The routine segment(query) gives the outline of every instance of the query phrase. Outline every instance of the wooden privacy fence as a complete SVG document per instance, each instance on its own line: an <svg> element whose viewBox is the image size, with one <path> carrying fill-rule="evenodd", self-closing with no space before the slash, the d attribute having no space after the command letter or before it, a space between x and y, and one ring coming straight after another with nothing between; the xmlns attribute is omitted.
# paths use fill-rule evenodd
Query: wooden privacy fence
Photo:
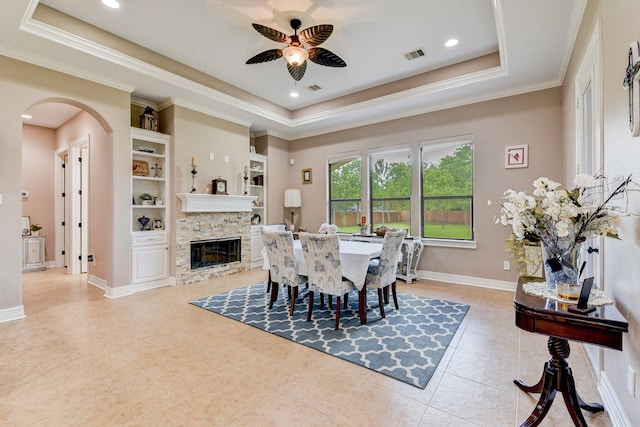
<svg viewBox="0 0 640 427"><path fill-rule="evenodd" d="M428 211L424 213L424 223L438 223L466 225L470 225L470 212L455 210L449 210L445 211ZM410 215L408 211L386 211L384 212L374 212L372 221L368 219L369 223L377 224L409 222ZM348 212L334 212L334 223L340 227L355 225L360 223L361 213L350 211Z"/></svg>

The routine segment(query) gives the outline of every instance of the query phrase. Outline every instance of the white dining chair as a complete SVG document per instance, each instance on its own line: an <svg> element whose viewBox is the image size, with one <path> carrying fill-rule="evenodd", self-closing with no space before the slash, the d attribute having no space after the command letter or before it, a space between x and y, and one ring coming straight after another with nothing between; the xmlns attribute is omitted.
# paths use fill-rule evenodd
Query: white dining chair
<svg viewBox="0 0 640 427"><path fill-rule="evenodd" d="M311 321L314 301L314 292L336 296L335 329L339 329L341 302L341 297L345 297L352 290L356 288L352 282L342 277L340 254L340 242L338 234L319 234L301 233L299 235L307 269L309 288L309 303L307 317L307 321ZM360 312L363 308L363 295L359 293L360 301Z"/></svg>
<svg viewBox="0 0 640 427"><path fill-rule="evenodd" d="M261 231L265 230L268 231L286 231L286 224L284 223L279 223L281 224L265 225L261 226ZM268 263L263 263L263 269L268 270L268 277L266 289L266 293L269 293L271 288L271 282L272 284L271 277L270 268L268 267Z"/></svg>
<svg viewBox="0 0 640 427"><path fill-rule="evenodd" d="M269 304L270 310L277 299L280 284L287 287L290 297L290 304L289 315L293 315L295 303L298 295L298 287L307 283L307 277L297 274L293 244L293 235L291 231L268 231L263 229L262 234L264 246L266 250L270 266L271 292Z"/></svg>
<svg viewBox="0 0 640 427"><path fill-rule="evenodd" d="M371 259L365 281L366 288L377 288L381 317L385 319L383 291L387 296L384 300L388 302L388 293L389 287L391 287L395 308L399 309L396 290L396 279L399 251L407 230L402 230L396 231L390 230L385 233L382 250L379 258Z"/></svg>

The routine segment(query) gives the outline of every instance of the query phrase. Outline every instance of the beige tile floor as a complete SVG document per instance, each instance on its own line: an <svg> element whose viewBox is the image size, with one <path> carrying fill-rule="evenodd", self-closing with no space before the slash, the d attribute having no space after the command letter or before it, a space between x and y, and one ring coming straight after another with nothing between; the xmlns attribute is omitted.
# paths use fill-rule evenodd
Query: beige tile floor
<svg viewBox="0 0 640 427"><path fill-rule="evenodd" d="M524 420L535 406L536 398L519 390L511 381L517 376L531 383L537 381L547 357L545 337L518 330L513 323L513 294L506 292L422 280L408 285L399 280L399 291L470 304L470 310L432 380L425 391L187 304L194 299L267 279L262 269L187 286L157 289L114 300L105 298L102 291L87 284L85 275L68 276L60 269L23 274L23 297L26 319L0 324L0 426L432 426L515 426ZM578 390L586 401L600 401L582 346L574 343L569 361L576 377ZM559 394L542 426L569 426L573 424ZM590 426L611 426L607 413L584 414Z"/></svg>

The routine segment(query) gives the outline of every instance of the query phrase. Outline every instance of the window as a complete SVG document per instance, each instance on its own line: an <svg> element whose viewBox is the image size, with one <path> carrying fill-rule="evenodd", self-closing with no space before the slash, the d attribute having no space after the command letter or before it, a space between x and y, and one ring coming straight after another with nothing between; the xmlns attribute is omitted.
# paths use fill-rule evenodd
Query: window
<svg viewBox="0 0 640 427"><path fill-rule="evenodd" d="M473 240L473 137L467 137L433 141L422 144L421 149L422 183L422 237L440 239L465 240Z"/></svg>
<svg viewBox="0 0 640 427"><path fill-rule="evenodd" d="M370 171L369 175L371 192L371 205L370 221L373 229L383 226L390 228L410 230L411 164L411 154L409 148L397 150L372 153L369 157Z"/></svg>
<svg viewBox="0 0 640 427"><path fill-rule="evenodd" d="M329 161L329 211L330 222L338 226L340 232L351 233L355 233L360 231L359 224L362 213L362 205L361 200L362 188L361 169L362 163L360 157L350 157L352 158L333 159Z"/></svg>

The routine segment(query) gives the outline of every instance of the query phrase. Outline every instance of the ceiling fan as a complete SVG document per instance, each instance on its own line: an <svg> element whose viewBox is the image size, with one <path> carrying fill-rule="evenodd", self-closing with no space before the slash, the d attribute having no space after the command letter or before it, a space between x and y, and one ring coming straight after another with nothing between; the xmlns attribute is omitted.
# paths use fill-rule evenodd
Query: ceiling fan
<svg viewBox="0 0 640 427"><path fill-rule="evenodd" d="M253 64L267 62L285 57L288 70L293 79L297 81L301 80L305 73L308 59L316 64L332 67L346 67L346 62L337 55L327 49L316 47L322 43L332 34L333 26L326 24L313 26L303 30L297 34L302 22L298 19L291 19L290 24L294 31L294 35L287 35L274 29L255 23L251 24L259 33L273 41L288 44L284 49L270 49L260 53L247 60L245 64ZM313 46L306 50L305 46Z"/></svg>

